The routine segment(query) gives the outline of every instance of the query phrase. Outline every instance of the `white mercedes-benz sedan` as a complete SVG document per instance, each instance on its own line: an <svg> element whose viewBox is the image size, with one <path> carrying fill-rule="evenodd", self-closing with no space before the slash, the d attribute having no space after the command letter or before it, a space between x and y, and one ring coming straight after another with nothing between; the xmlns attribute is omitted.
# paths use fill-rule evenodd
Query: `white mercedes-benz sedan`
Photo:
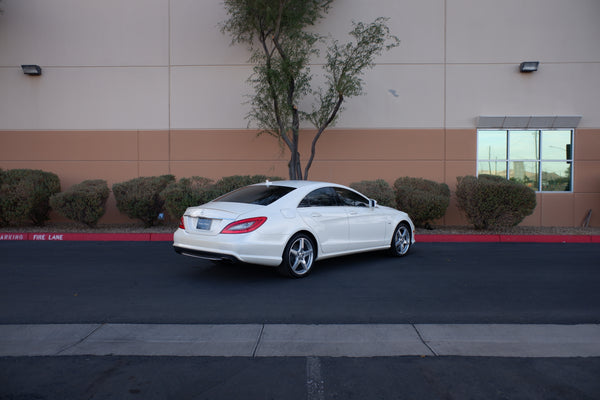
<svg viewBox="0 0 600 400"><path fill-rule="evenodd" d="M388 249L391 255L398 257L406 255L414 242L414 225L406 213L384 206L352 189L338 184L306 181L268 181L263 183L247 186L224 195L208 203L186 210L174 235L174 249L179 254L218 261L238 261L277 267L285 275L296 278L303 277L309 274L316 260L355 253Z"/></svg>

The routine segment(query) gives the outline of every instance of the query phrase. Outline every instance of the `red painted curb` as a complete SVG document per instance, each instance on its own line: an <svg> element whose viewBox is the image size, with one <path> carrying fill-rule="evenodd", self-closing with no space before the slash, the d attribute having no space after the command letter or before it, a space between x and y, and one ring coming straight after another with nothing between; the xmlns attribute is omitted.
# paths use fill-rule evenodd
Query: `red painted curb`
<svg viewBox="0 0 600 400"><path fill-rule="evenodd" d="M150 241L173 241L173 233L153 233L152 232Z"/></svg>
<svg viewBox="0 0 600 400"><path fill-rule="evenodd" d="M153 240L153 235L156 236L156 240L172 240L173 234L132 233L20 233L0 232L0 241L149 241Z"/></svg>
<svg viewBox="0 0 600 400"><path fill-rule="evenodd" d="M415 237L416 241L422 243L456 243L460 242L483 243L593 243L600 243L600 235L487 235L449 234L443 235L429 234L417 234ZM173 241L173 233L22 233L0 232L0 241L156 241Z"/></svg>

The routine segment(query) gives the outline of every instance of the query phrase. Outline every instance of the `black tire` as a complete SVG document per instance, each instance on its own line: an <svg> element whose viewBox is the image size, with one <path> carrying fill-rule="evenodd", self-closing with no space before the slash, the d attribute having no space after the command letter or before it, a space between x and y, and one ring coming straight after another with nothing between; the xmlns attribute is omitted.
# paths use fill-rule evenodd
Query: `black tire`
<svg viewBox="0 0 600 400"><path fill-rule="evenodd" d="M306 276L311 272L316 256L316 247L314 241L307 235L303 233L297 233L290 239L285 248L282 257L282 262L279 267L279 271L282 275L294 278L301 278Z"/></svg>
<svg viewBox="0 0 600 400"><path fill-rule="evenodd" d="M392 256L398 257L402 257L406 255L409 251L412 245L412 234L410 226L405 222L401 222L396 228L392 237L389 251Z"/></svg>

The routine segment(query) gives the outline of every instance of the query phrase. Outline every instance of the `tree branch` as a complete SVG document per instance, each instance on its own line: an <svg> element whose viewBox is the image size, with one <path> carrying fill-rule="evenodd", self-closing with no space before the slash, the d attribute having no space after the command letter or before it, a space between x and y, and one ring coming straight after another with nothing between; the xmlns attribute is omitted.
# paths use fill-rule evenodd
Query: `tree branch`
<svg viewBox="0 0 600 400"><path fill-rule="evenodd" d="M343 94L339 94L338 99L334 108L332 112L329 117L322 126L319 127L317 132L314 137L311 146L311 154L306 166L304 174L304 179L308 179L308 172L311 166L315 156L316 152L316 144L319 139L324 131L335 119L339 111L344 100Z"/></svg>

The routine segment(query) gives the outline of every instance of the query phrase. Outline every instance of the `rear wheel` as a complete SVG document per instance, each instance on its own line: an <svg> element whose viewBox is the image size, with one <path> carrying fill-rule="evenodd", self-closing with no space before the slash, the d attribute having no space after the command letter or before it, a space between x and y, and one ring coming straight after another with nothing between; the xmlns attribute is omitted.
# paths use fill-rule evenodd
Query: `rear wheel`
<svg viewBox="0 0 600 400"><path fill-rule="evenodd" d="M279 268L279 272L284 275L295 278L300 278L306 276L310 273L316 254L315 245L312 239L307 235L302 233L298 233L291 238L284 249L282 262Z"/></svg>
<svg viewBox="0 0 600 400"><path fill-rule="evenodd" d="M407 254L409 251L412 243L411 230L408 224L402 221L396 228L392 237L390 250L390 254L397 257L401 257Z"/></svg>

